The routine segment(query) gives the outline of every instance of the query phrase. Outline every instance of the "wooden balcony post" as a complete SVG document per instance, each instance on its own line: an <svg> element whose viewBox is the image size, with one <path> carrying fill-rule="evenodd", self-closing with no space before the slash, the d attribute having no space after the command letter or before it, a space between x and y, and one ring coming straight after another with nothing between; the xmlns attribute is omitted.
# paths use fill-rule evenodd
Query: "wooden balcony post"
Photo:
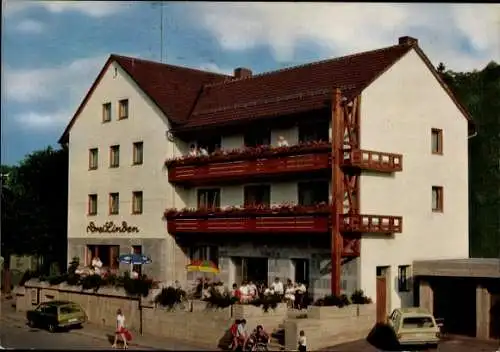
<svg viewBox="0 0 500 352"><path fill-rule="evenodd" d="M332 178L331 182L332 186L332 218L331 249L331 291L332 295L340 295L341 265L342 248L341 225L343 210L343 172L341 167L343 156L343 120L341 102L341 91L337 87L332 98L332 109L331 113L332 123Z"/></svg>

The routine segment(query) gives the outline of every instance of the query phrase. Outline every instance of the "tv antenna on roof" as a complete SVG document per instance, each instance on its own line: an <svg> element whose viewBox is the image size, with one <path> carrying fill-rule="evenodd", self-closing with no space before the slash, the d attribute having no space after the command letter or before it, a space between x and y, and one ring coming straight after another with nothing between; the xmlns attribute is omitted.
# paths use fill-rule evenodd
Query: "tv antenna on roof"
<svg viewBox="0 0 500 352"><path fill-rule="evenodd" d="M160 62L164 63L163 62L163 2L164 1L160 2Z"/></svg>

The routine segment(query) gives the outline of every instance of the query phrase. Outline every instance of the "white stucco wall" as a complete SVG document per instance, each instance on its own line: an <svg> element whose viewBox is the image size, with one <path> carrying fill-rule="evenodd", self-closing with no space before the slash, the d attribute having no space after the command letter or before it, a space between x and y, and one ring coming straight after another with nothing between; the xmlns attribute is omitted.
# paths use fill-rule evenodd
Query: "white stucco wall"
<svg viewBox="0 0 500 352"><path fill-rule="evenodd" d="M270 185L270 197L271 205L279 205L285 203L289 203L298 204L298 183L290 181L291 182L282 182L250 183L242 185L238 185L218 186L219 185L194 188L188 191L187 202L187 207L192 208L197 208L197 198L198 190L203 189L213 189L215 188L220 189L220 204L222 208L232 206L244 206L244 187L251 185Z"/></svg>
<svg viewBox="0 0 500 352"><path fill-rule="evenodd" d="M360 180L361 214L403 215L403 233L390 237L382 235L363 236L361 250L361 286L369 296L375 297L376 266L391 266L390 297L393 308L412 301L408 294L400 295L397 291L398 265L411 265L412 260L442 258L463 258L468 256L468 178L467 121L415 51L411 51L363 92L361 106L361 145L363 149L403 154L403 171L390 176L364 173ZM444 213L434 213L431 209L431 186L442 186L444 195ZM443 129L443 155L432 155L431 150L431 128Z"/></svg>
<svg viewBox="0 0 500 352"><path fill-rule="evenodd" d="M69 191L68 238L97 237L124 238L133 237L166 239L169 270L169 276L175 275L174 270L175 255L181 255L173 239L168 234L162 218L162 211L168 207L184 207L183 201L168 182L164 161L170 157L180 155L179 149L187 146L171 142L166 137L166 132L169 128L167 120L160 111L117 64L111 64L77 119L70 131L69 140ZM94 221L98 226L108 221L119 223L126 220L129 225L138 226L141 231L137 234L96 234L86 233L86 227L90 221ZM131 215L132 191L143 191L143 214ZM144 141L143 165L132 165L133 142ZM119 215L108 215L109 192L119 192L120 208ZM109 147L113 145L120 145L120 166L116 168L109 168ZM87 216L88 194L98 194L98 214L94 216ZM99 148L99 164L97 170L88 170L89 148ZM129 118L118 121L118 103L120 99L129 99ZM102 103L112 103L112 121L107 123L102 123Z"/></svg>

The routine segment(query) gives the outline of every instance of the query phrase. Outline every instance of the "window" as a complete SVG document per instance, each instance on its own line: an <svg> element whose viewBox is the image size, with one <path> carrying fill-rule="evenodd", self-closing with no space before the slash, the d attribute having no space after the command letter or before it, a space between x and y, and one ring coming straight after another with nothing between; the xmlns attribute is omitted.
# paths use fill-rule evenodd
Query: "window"
<svg viewBox="0 0 500 352"><path fill-rule="evenodd" d="M199 138L196 143L199 149L200 148L205 148L210 154L219 149L221 145L221 137L220 135L214 136L209 136L211 135L208 136Z"/></svg>
<svg viewBox="0 0 500 352"><path fill-rule="evenodd" d="M435 212L443 212L443 187L437 186L433 186L432 189L432 211Z"/></svg>
<svg viewBox="0 0 500 352"><path fill-rule="evenodd" d="M137 142L133 143L133 165L138 165L143 164L143 142Z"/></svg>
<svg viewBox="0 0 500 352"><path fill-rule="evenodd" d="M189 250L190 259L191 261L200 260L207 260L211 261L215 264L218 265L219 254L218 247L214 246L208 246L204 245L206 246L198 246L190 247Z"/></svg>
<svg viewBox="0 0 500 352"><path fill-rule="evenodd" d="M259 130L252 130L246 133L244 137L244 143L246 147L255 147L265 145L270 145L270 141L271 133L269 129L263 128Z"/></svg>
<svg viewBox="0 0 500 352"><path fill-rule="evenodd" d="M434 127L431 131L431 141L432 147L431 145L432 150L432 154L443 154L443 131L440 129L436 129Z"/></svg>
<svg viewBox="0 0 500 352"><path fill-rule="evenodd" d="M317 121L308 123L304 123L299 126L299 142L308 142L321 141L326 142L330 140L329 131L329 120L323 121Z"/></svg>
<svg viewBox="0 0 500 352"><path fill-rule="evenodd" d="M411 290L410 281L410 266L408 265L403 265L398 267L398 291L401 292L408 292Z"/></svg>
<svg viewBox="0 0 500 352"><path fill-rule="evenodd" d="M142 214L143 210L143 192L141 191L135 191L134 193L133 191L132 204L132 213L135 214Z"/></svg>
<svg viewBox="0 0 500 352"><path fill-rule="evenodd" d="M119 113L118 118L120 119L124 119L128 118L129 114L129 104L128 99L124 99L119 101Z"/></svg>
<svg viewBox="0 0 500 352"><path fill-rule="evenodd" d="M402 328L405 329L432 328L434 325L433 320L431 316L413 316L409 317L404 317L403 319Z"/></svg>
<svg viewBox="0 0 500 352"><path fill-rule="evenodd" d="M142 246L138 245L134 245L133 247L132 245L132 252L135 254L142 254ZM134 271L140 275L142 274L142 265L133 265L132 267L132 271Z"/></svg>
<svg viewBox="0 0 500 352"><path fill-rule="evenodd" d="M329 203L329 185L328 181L315 181L313 182L302 182L298 184L298 200L300 205L306 206L310 206L315 205L321 203Z"/></svg>
<svg viewBox="0 0 500 352"><path fill-rule="evenodd" d="M220 189L199 189L198 192L198 208L219 208L220 206Z"/></svg>
<svg viewBox="0 0 500 352"><path fill-rule="evenodd" d="M96 194L90 194L88 197L88 215L97 215L97 209L98 195Z"/></svg>
<svg viewBox="0 0 500 352"><path fill-rule="evenodd" d="M41 311L45 314L53 316L57 316L57 307L55 306L46 306L42 308L41 307Z"/></svg>
<svg viewBox="0 0 500 352"><path fill-rule="evenodd" d="M106 103L102 105L102 119L103 123L112 121L111 120L111 103Z"/></svg>
<svg viewBox="0 0 500 352"><path fill-rule="evenodd" d="M116 270L119 268L119 264L120 246L116 245L87 245L86 258L86 265L90 265L92 261L93 257L98 257L103 264L103 268L108 268L112 270Z"/></svg>
<svg viewBox="0 0 500 352"><path fill-rule="evenodd" d="M114 215L119 214L119 193L110 193L109 196L109 213L110 215Z"/></svg>
<svg viewBox="0 0 500 352"><path fill-rule="evenodd" d="M254 205L270 206L270 185L253 185L251 186L245 186L244 191L244 202L245 206L256 206Z"/></svg>
<svg viewBox="0 0 500 352"><path fill-rule="evenodd" d="M120 161L120 147L119 145L115 145L110 147L110 167L114 168L119 167Z"/></svg>
<svg viewBox="0 0 500 352"><path fill-rule="evenodd" d="M89 149L89 170L96 170L98 167L98 148L91 148L93 149Z"/></svg>

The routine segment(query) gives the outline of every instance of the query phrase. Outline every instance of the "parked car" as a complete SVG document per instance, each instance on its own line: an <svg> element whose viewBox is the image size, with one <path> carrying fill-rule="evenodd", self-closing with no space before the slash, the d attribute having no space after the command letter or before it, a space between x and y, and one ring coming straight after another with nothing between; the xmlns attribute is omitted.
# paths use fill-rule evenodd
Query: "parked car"
<svg viewBox="0 0 500 352"><path fill-rule="evenodd" d="M27 319L29 327L38 327L47 328L50 332L54 332L60 328L71 328L78 327L87 321L87 317L85 311L76 303L68 301L49 301L41 304L34 309L27 312Z"/></svg>
<svg viewBox="0 0 500 352"><path fill-rule="evenodd" d="M436 348L440 341L440 329L433 315L424 309L420 308L399 308L394 310L388 318L388 323L393 329L400 345L429 345Z"/></svg>

